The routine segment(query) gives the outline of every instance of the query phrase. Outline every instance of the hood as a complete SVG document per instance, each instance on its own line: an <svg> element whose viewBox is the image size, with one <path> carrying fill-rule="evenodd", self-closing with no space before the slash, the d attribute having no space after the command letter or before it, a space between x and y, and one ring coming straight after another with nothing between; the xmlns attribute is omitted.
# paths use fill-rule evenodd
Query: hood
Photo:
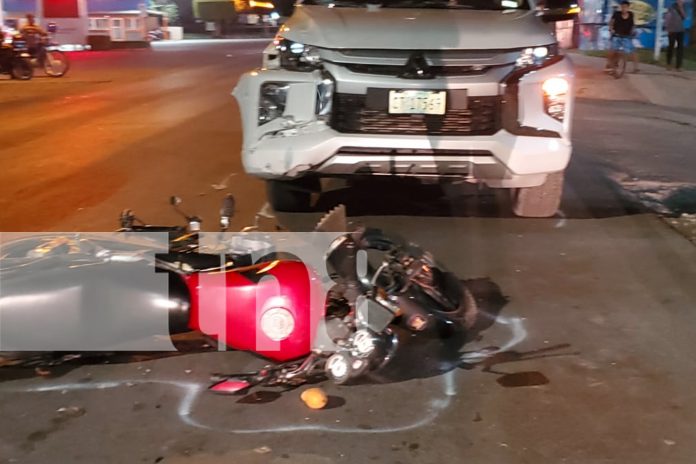
<svg viewBox="0 0 696 464"><path fill-rule="evenodd" d="M377 49L438 50L457 49L461 50L506 49L545 45L555 42L552 26L545 24L530 10L484 11L479 10L415 9L380 8L376 11L370 11L366 8L347 8L303 5L297 7L293 15L281 30L281 34L287 39L319 47L337 49Z"/></svg>

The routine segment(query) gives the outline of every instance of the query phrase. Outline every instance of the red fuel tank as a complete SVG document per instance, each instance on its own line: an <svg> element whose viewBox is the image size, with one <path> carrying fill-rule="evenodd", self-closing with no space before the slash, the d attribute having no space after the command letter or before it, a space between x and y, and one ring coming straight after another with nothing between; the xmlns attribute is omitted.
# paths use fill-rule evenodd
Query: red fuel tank
<svg viewBox="0 0 696 464"><path fill-rule="evenodd" d="M301 261L279 260L224 272L198 273L188 276L187 283L191 296L190 328L194 330L199 330L231 348L253 352L275 361L286 361L296 359L309 354L319 321L324 315L324 303L320 282Z"/></svg>

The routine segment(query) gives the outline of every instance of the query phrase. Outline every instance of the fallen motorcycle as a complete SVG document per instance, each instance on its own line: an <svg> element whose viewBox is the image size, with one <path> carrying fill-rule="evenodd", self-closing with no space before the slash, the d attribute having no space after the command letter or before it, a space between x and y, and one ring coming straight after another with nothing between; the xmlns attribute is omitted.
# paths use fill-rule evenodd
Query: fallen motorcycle
<svg viewBox="0 0 696 464"><path fill-rule="evenodd" d="M465 332L474 324L477 314L476 302L466 286L452 274L438 265L431 254L414 245L395 240L374 229L361 227L345 233L345 210L340 207L329 213L320 223L317 230L326 231L332 223L337 236L324 253L326 266L333 284L318 307L312 298L321 282L317 270L279 248L266 235L253 233L254 228L245 228L242 233L220 234L213 245L201 241L201 219L181 211L180 200L173 197L171 203L186 219L187 226L160 226L145 224L130 209L121 213L121 233L167 232L169 239L168 249L151 257L102 242L93 243L67 238L45 237L4 246L0 269L4 275L7 291L0 295L0 311L17 312L14 296L32 294L37 298L56 298L59 292L34 282L31 286L12 281L12 269L18 266L36 266L33 278L44 268L40 261L60 256L73 268L81 269L89 261L88 272L94 274L95 267L127 266L140 259L152 259L155 268L169 276L168 305L170 334L193 330L200 331L227 347L252 352L272 362L260 371L238 374L216 374L211 390L218 393L238 393L259 385L293 387L317 378L326 377L339 384L351 382L384 368L398 351L403 334L413 337L439 336L445 332ZM220 229L226 231L234 214L234 198L228 195L221 210ZM131 301L151 301L141 296L145 290L127 295ZM371 258L361 264L361 253ZM62 285L76 285L71 280Z"/></svg>

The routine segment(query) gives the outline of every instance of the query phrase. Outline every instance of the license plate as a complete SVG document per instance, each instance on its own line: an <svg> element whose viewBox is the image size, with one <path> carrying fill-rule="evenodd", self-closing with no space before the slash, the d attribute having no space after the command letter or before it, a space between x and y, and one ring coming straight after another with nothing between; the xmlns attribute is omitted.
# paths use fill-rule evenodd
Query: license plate
<svg viewBox="0 0 696 464"><path fill-rule="evenodd" d="M394 114L419 114L444 115L446 110L446 91L429 91L407 90L391 90L389 93L389 113Z"/></svg>

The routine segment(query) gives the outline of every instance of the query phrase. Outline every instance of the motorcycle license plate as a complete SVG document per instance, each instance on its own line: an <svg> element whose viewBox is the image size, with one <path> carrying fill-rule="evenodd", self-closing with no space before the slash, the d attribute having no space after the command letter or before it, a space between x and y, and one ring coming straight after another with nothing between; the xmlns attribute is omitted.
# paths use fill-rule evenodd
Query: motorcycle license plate
<svg viewBox="0 0 696 464"><path fill-rule="evenodd" d="M431 91L409 90L391 90L389 93L389 114L419 114L444 115L446 110L446 91Z"/></svg>

